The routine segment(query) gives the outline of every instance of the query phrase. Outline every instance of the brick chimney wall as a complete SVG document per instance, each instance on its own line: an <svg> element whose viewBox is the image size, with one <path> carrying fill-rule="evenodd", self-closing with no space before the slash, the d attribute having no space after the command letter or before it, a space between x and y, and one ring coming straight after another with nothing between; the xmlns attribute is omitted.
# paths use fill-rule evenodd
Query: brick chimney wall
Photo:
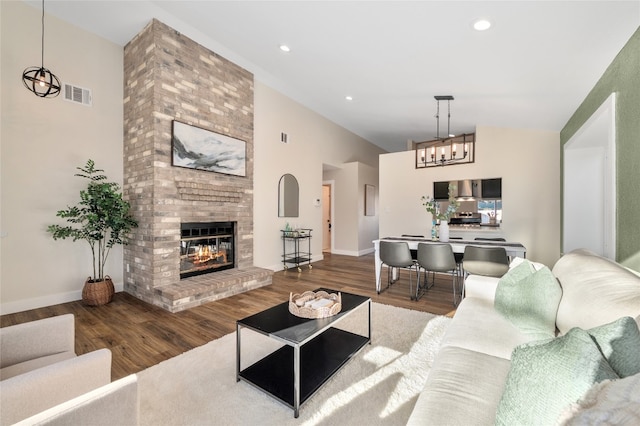
<svg viewBox="0 0 640 426"><path fill-rule="evenodd" d="M141 299L174 311L197 304L194 298L181 295L181 307L167 307L170 303L158 296L162 289L173 287L173 292L180 283L179 270L180 222L237 221L236 254L238 275L242 275L253 266L253 75L160 22L154 19L124 47L124 195L130 202L139 225L130 244L124 247L125 290ZM246 177L241 177L172 166L172 123L173 119L238 139L246 142ZM182 285L196 288L195 292L204 292L205 278L193 277L182 280ZM227 295L242 291L237 285L232 291L225 291Z"/></svg>

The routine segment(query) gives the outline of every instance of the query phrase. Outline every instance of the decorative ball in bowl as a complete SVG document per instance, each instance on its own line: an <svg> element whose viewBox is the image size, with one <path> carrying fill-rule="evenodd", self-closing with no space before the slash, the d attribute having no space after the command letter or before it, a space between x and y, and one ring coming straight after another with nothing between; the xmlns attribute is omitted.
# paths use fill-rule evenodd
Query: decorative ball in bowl
<svg viewBox="0 0 640 426"><path fill-rule="evenodd" d="M313 291L307 291L301 294L296 294L290 293L289 306L290 313L299 317L312 319L329 317L335 315L341 311L341 293L328 293L325 291L311 292Z"/></svg>

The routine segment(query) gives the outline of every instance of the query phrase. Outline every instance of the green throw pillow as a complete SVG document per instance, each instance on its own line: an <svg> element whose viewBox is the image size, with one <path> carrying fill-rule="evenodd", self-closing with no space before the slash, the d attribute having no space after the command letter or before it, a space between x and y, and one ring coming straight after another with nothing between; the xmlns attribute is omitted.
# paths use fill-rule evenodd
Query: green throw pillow
<svg viewBox="0 0 640 426"><path fill-rule="evenodd" d="M498 286L508 284L512 284L517 282L533 274L535 271L530 261L524 259L514 267L509 269L499 280Z"/></svg>
<svg viewBox="0 0 640 426"><path fill-rule="evenodd" d="M640 332L634 319L630 317L623 317L613 322L587 330L588 334L592 337L602 353L615 372L622 378L634 375L640 373Z"/></svg>
<svg viewBox="0 0 640 426"><path fill-rule="evenodd" d="M549 425L555 424L559 416L569 404L577 402L594 384L607 379L617 379L618 376L608 363L589 334L582 329L574 328L565 335L548 341L521 345L515 348L512 354L510 370L508 374L504 392L499 403L496 415L496 424L510 426L522 424Z"/></svg>
<svg viewBox="0 0 640 426"><path fill-rule="evenodd" d="M495 309L522 331L536 339L551 338L555 336L555 325L558 306L562 295L562 290L549 268L545 267L535 272L529 262L524 262L504 275L498 283L496 290L494 304Z"/></svg>

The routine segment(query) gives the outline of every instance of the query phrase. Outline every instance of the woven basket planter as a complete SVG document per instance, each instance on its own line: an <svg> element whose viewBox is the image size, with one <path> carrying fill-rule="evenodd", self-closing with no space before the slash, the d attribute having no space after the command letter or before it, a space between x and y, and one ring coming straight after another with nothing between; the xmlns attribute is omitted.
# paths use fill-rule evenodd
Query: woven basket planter
<svg viewBox="0 0 640 426"><path fill-rule="evenodd" d="M95 282L88 277L85 283L82 292L82 299L85 304L92 306L98 306L108 304L112 299L115 292L113 283L110 277L106 275L104 280Z"/></svg>

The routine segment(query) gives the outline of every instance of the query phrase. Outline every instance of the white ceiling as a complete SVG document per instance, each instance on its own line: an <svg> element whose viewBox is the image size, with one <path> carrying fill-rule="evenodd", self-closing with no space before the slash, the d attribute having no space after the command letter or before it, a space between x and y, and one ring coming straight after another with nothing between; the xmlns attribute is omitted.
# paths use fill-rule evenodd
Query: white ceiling
<svg viewBox="0 0 640 426"><path fill-rule="evenodd" d="M420 141L432 139L436 134L435 95L454 95L451 105L451 133L472 132L477 125L540 129L559 132L640 23L640 1L252 1L68 1L47 0L44 6L47 12L123 46L154 17L253 73L256 78L366 139L391 152L404 150L408 139ZM480 17L491 19L493 26L485 32L473 31L471 22ZM446 103L441 103L441 137L446 133ZM280 52L279 44L290 45L291 53ZM40 9L40 1L27 0L28 4ZM355 98L350 102L345 100L346 94Z"/></svg>

